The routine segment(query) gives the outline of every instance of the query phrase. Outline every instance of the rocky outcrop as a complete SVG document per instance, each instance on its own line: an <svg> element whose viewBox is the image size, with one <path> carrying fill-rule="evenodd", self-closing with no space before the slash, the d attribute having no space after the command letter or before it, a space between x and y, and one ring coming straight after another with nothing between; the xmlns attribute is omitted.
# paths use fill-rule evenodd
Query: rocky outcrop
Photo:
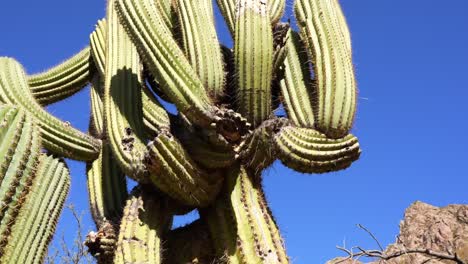
<svg viewBox="0 0 468 264"><path fill-rule="evenodd" d="M468 264L468 205L451 205L441 208L420 202L415 202L406 210L404 218L400 224L400 233L395 243L388 246L386 250L383 252L385 256L402 255L397 257L386 260L377 260L368 264ZM359 261L349 260L344 261L344 258L336 258L326 263L329 264L363 264ZM416 253L400 254L412 251L424 251L427 253ZM456 257L457 260L451 260L446 257Z"/></svg>

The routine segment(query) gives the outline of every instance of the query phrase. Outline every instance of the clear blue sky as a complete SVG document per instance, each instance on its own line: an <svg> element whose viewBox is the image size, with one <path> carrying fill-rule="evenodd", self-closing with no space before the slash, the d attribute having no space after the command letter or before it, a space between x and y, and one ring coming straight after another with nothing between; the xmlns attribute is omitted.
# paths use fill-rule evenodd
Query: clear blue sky
<svg viewBox="0 0 468 264"><path fill-rule="evenodd" d="M346 240L347 245L375 246L369 238L354 226L359 222L373 231L384 245L393 242L398 231L398 225L405 208L415 201L420 200L439 206L455 203L468 203L468 0L437 1L433 0L341 0L352 34L356 72L359 85L359 105L354 133L359 137L363 151L362 158L349 169L342 172L322 175L302 175L276 164L264 174L266 194L286 242L286 246L293 263L310 264L321 263L341 253L334 247ZM46 0L42 1L2 1L0 20L0 56L11 56L16 58L32 73L48 68L72 55L87 45L89 35L94 28L95 22L105 14L105 0L64 1ZM88 95L90 90L86 89L69 100L49 107L49 111L84 131L88 125L89 108ZM79 210L88 210L84 165L76 162L69 162L72 178L72 187L68 202L74 203ZM73 234L71 216L66 211L59 222L58 234L65 234L68 240ZM86 230L93 228L89 213L84 217ZM228 37L222 32L221 39L227 41ZM288 1L288 8L291 9L292 1ZM178 223L187 221L179 218Z"/></svg>

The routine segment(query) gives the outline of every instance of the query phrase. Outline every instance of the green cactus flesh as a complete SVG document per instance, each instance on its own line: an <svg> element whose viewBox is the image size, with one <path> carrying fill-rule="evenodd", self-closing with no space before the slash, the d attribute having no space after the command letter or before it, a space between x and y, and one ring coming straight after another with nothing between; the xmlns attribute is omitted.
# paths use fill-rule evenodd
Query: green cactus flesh
<svg viewBox="0 0 468 264"><path fill-rule="evenodd" d="M87 166L87 182L91 212L92 216L98 227L102 226L104 222L109 221L113 223L118 223L122 213L122 209L124 205L127 195L126 181L125 176L118 165L114 163L112 155L108 145L104 144L99 157Z"/></svg>
<svg viewBox="0 0 468 264"><path fill-rule="evenodd" d="M152 263L157 264L162 263L162 236L168 231L172 223L172 216L168 214L168 210L161 201L159 197L149 193L143 188L138 188L133 191L126 204L120 226L120 233L118 238L117 247L114 263L118 264L135 263Z"/></svg>
<svg viewBox="0 0 468 264"><path fill-rule="evenodd" d="M181 32L183 50L191 65L197 73L200 80L210 96L215 100L221 97L223 93L224 81L224 73L221 49L218 40L214 22L215 21L212 4L212 0L201 0L197 1L187 0L177 0L178 14Z"/></svg>
<svg viewBox="0 0 468 264"><path fill-rule="evenodd" d="M347 169L361 154L357 138L350 133L356 109L356 82L354 76L350 35L338 0L295 0L295 11L299 32L294 31L295 26L282 21L286 0L216 0L232 37L233 48L220 44L215 26L214 0L108 0L106 17L98 21L89 38L89 46L59 65L41 73L28 76L21 65L13 59L0 56L0 263L42 263L69 187L68 169L61 158L70 158L86 162L90 210L97 229L88 234L84 243L99 263L252 264L290 263L280 233L265 199L262 187L262 172L278 159L286 166L302 173L321 173ZM88 136L44 111L44 106L71 96L90 82L91 111ZM202 217L190 224L171 230L173 216L186 214L197 209ZM125 177L136 179L137 185L129 196ZM282 105L286 109L285 117L275 116ZM41 154L42 148L54 156ZM175 105L176 114L166 102Z"/></svg>
<svg viewBox="0 0 468 264"><path fill-rule="evenodd" d="M271 90L273 55L273 38L271 24L267 6L260 1L256 0L241 0L237 2L237 21L235 29L235 36L234 40L235 44L234 51L237 80L237 105L239 113L246 117L249 122L256 126L260 125L261 122L267 119L272 115L271 104Z"/></svg>
<svg viewBox="0 0 468 264"><path fill-rule="evenodd" d="M202 219L208 223L216 252L218 258L229 264L240 263L289 263L279 231L268 207L267 207L261 185L252 174L249 175L247 170L241 167L237 167L229 171L221 197L214 202L214 205L206 209L202 210Z"/></svg>
<svg viewBox="0 0 468 264"><path fill-rule="evenodd" d="M165 24L163 19L151 0L117 0L116 5L120 19L132 37L152 75L157 77L162 89L180 111L186 114L195 122L204 125L210 124L213 120L211 105L202 83L174 39L170 30Z"/></svg>
<svg viewBox="0 0 468 264"><path fill-rule="evenodd" d="M62 100L69 97L79 91L87 85L90 79L90 48L86 47L78 53L60 64L44 72L28 76L28 81L32 94L40 105L47 105Z"/></svg>
<svg viewBox="0 0 468 264"><path fill-rule="evenodd" d="M166 111L154 97L145 84L143 86L142 100L143 106L143 121L148 135L154 136L154 134L159 132L161 129L168 128L169 124L169 117ZM106 46L107 36L106 32L107 30L107 21L104 19L98 21L95 31L91 35L90 39L91 45L91 53L98 69L100 78L103 79L105 75ZM94 101L98 93L91 91L91 100ZM100 107L98 101L96 101L96 107ZM95 107L92 107L93 115L94 116ZM102 90L99 94L103 94Z"/></svg>
<svg viewBox="0 0 468 264"><path fill-rule="evenodd" d="M68 124L54 117L45 111L34 99L27 83L26 76L21 65L11 58L0 57L0 102L6 104L11 104L20 106L28 112L37 120L37 124L41 127L41 131L43 138L44 147L50 151L68 158L79 160L94 160L99 154L101 142L73 128Z"/></svg>
<svg viewBox="0 0 468 264"><path fill-rule="evenodd" d="M284 78L280 81L281 91L283 97L283 101L290 120L296 125L302 127L314 128L314 117L313 104L314 100L312 82L307 66L308 66L307 59L305 56L300 56L304 51L301 44L299 35L293 31L288 32L288 38L286 43L287 51L287 55L284 64Z"/></svg>
<svg viewBox="0 0 468 264"><path fill-rule="evenodd" d="M144 142L142 100L142 90L143 82L141 74L141 62L135 46L134 46L117 17L114 7L114 0L108 1L108 5L106 59L106 69L104 89L104 110L106 125L106 133L114 156L125 173L130 176L137 179L141 178L145 170L143 163L144 154L146 150Z"/></svg>
<svg viewBox="0 0 468 264"><path fill-rule="evenodd" d="M358 159L361 153L357 138L350 134L341 139L332 139L328 138L323 134L314 130L305 128L285 127L276 135L275 140L278 150L278 157L285 165L300 172L309 173L322 173L344 169L350 166L352 162Z"/></svg>
<svg viewBox="0 0 468 264"><path fill-rule="evenodd" d="M163 132L158 135L148 146L149 153L146 162L147 167L151 174L151 179L153 183L171 197L187 205L202 206L208 205L215 197L220 190L222 177L219 172L213 171L207 171L201 168L193 161L177 139L168 132Z"/></svg>
<svg viewBox="0 0 468 264"><path fill-rule="evenodd" d="M353 123L356 107L356 82L354 76L354 70L352 62L352 54L349 31L340 7L337 0L318 0L314 1L306 0L297 0L295 6L296 16L309 56L312 61L316 84L316 92L317 96L315 108L316 118L316 128L330 137L337 138L345 136L349 131Z"/></svg>
<svg viewBox="0 0 468 264"><path fill-rule="evenodd" d="M36 174L28 195L26 196L25 201L19 212L18 217L13 226L4 255L0 259L0 263L42 263L47 251L48 244L50 241L55 230L56 224L69 189L70 180L68 170L65 164L60 160L50 156L42 155L40 161Z"/></svg>
<svg viewBox="0 0 468 264"><path fill-rule="evenodd" d="M40 150L40 139L39 128L35 123L31 117L22 110L14 106L1 105L0 108L0 209L0 256L3 255L4 249L11 233L11 228L17 219L19 209L24 205L24 201L32 181L36 177L34 173Z"/></svg>

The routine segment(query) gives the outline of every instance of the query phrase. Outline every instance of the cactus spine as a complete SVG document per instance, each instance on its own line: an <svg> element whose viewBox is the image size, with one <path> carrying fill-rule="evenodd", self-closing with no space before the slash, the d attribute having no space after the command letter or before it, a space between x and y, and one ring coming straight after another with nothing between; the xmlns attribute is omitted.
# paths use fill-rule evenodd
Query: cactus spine
<svg viewBox="0 0 468 264"><path fill-rule="evenodd" d="M90 79L90 48L86 47L78 53L60 64L44 72L28 76L28 81L32 94L40 105L47 105L62 100L70 96L79 91L87 85Z"/></svg>
<svg viewBox="0 0 468 264"><path fill-rule="evenodd" d="M62 156L79 160L90 160L94 159L98 156L101 142L71 127L67 124L50 115L34 100L27 82L26 76L21 65L13 59L4 57L0 59L0 102L6 104L11 104L21 106L34 117L41 128L41 132L43 136L43 144L49 150Z"/></svg>
<svg viewBox="0 0 468 264"><path fill-rule="evenodd" d="M41 263L70 184L68 171L60 156L87 162L87 184L92 215L98 230L87 235L85 243L99 263L240 263L289 263L280 233L265 199L262 188L262 171L278 159L286 166L303 173L321 173L345 169L360 157L360 148L357 138L350 133L356 109L356 84L353 71L350 36L343 14L337 0L296 0L295 11L300 32L296 33L288 23L280 23L285 7L285 0L216 0L234 41L234 48L219 44L212 0L108 0L106 17L98 21L89 39L89 46L61 64L42 73L27 76L20 64L13 59L0 57L0 263ZM88 136L44 111L43 106L71 96L90 82L91 115ZM201 219L178 229L170 230L173 217L193 210L200 211ZM138 184L128 196L125 176L136 180ZM288 116L278 117L273 112L283 103ZM178 114L172 113L163 100L175 105ZM41 148L57 156L40 155Z"/></svg>
<svg viewBox="0 0 468 264"><path fill-rule="evenodd" d="M61 210L69 189L70 180L68 170L65 164L61 161L50 156L42 155L40 158L40 163L36 173L35 179L24 204L19 211L18 217L13 226L5 253L0 259L0 261L7 263L42 263L46 253L48 244L52 237Z"/></svg>

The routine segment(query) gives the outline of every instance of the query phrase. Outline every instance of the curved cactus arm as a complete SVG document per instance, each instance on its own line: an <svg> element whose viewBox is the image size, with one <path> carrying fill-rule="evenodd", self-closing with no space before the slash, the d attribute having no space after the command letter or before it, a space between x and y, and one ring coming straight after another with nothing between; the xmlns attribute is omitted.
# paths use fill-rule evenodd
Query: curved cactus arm
<svg viewBox="0 0 468 264"><path fill-rule="evenodd" d="M105 131L114 156L119 165L125 174L136 179L142 179L145 170L143 160L146 149L144 142L144 130L142 104L142 89L143 85L141 73L142 67L140 59L136 49L118 19L114 6L114 0L108 1L107 28L106 55L106 69L104 89L104 97Z"/></svg>
<svg viewBox="0 0 468 264"><path fill-rule="evenodd" d="M331 138L339 138L345 136L349 131L353 125L356 108L356 84L352 59L352 54L349 31L339 4L337 0L297 0L295 6L296 16L309 56L312 61L316 84L315 119L315 128Z"/></svg>
<svg viewBox="0 0 468 264"><path fill-rule="evenodd" d="M18 217L13 226L4 255L0 258L0 262L5 263L42 263L47 251L48 244L52 238L60 213L69 190L70 179L68 170L65 164L61 160L43 154L40 158L40 163L35 178L24 203L19 212Z"/></svg>
<svg viewBox="0 0 468 264"><path fill-rule="evenodd" d="M314 90L314 86L311 79L308 66L307 57L303 56L305 49L302 45L299 35L295 31L290 31L287 40L286 45L288 52L283 65L284 77L280 82L282 96L285 108L292 123L297 126L309 128L314 128L314 114L313 107L315 98L313 94Z"/></svg>
<svg viewBox="0 0 468 264"><path fill-rule="evenodd" d="M170 133L163 131L148 145L148 156L146 160L146 165L150 173L150 177L153 183L166 194L172 198L184 204L198 207L207 206L216 196L220 190L222 178L218 172L212 172L201 169L190 157L177 139L173 137Z"/></svg>
<svg viewBox="0 0 468 264"><path fill-rule="evenodd" d="M164 252L165 260L166 263L180 264L193 263L218 263L214 261L214 251L211 238L207 224L200 219L198 219L190 224L170 231L166 236L167 240L166 244L167 248Z"/></svg>
<svg viewBox="0 0 468 264"><path fill-rule="evenodd" d="M190 119L196 123L206 127L214 121L213 108L202 83L174 39L170 30L165 24L163 19L154 4L154 1L148 0L118 0L116 3L117 10L121 21L128 31L140 52L144 61L152 75L156 77L163 91L177 107L179 111L187 115Z"/></svg>
<svg viewBox="0 0 468 264"><path fill-rule="evenodd" d="M158 196L153 193L150 193L137 187L127 201L121 223L114 263L118 264L131 263L151 263L158 264L162 263L162 243L161 239L170 228L172 224L172 215L170 215Z"/></svg>
<svg viewBox="0 0 468 264"><path fill-rule="evenodd" d="M28 82L33 95L41 105L48 105L69 97L79 91L87 85L90 79L91 72L90 61L90 48L86 47L78 53L60 64L52 68L41 73L35 74L28 76Z"/></svg>
<svg viewBox="0 0 468 264"><path fill-rule="evenodd" d="M167 113L165 110L153 95L146 85L143 85L142 101L143 107L143 118L147 135L153 135L161 130L161 129L169 127L169 118ZM90 39L91 43L91 52L100 72L100 76L105 76L106 47L107 35L107 21L104 19L98 21L95 31L91 35ZM93 96L93 91L91 91L91 95ZM94 101L92 96L91 100Z"/></svg>
<svg viewBox="0 0 468 264"><path fill-rule="evenodd" d="M256 181L252 178L259 179L253 175L249 175L248 171L242 167L236 167L228 172L223 191L219 198L215 201L213 205L205 209L201 210L202 215L202 219L208 223L218 258L222 258L227 263L289 263L279 231L268 207L267 207L260 183Z"/></svg>
<svg viewBox="0 0 468 264"><path fill-rule="evenodd" d="M172 30L177 22L177 17L175 9L177 8L177 0L155 0L154 3L164 22L167 27L168 28Z"/></svg>
<svg viewBox="0 0 468 264"><path fill-rule="evenodd" d="M216 31L212 2L211 0L201 0L197 1L187 0L177 0L177 12L180 25L182 44L183 50L191 65L196 72L205 89L213 101L218 101L223 94L224 80L224 73L222 55Z"/></svg>
<svg viewBox="0 0 468 264"><path fill-rule="evenodd" d="M127 195L126 181L125 176L116 163L115 163L108 145L104 142L100 155L95 161L87 164L87 182L91 213L97 226L100 227L106 222L117 223L122 215L122 211Z"/></svg>
<svg viewBox="0 0 468 264"><path fill-rule="evenodd" d="M268 0L268 5L270 12L269 10L272 25L276 25L280 20L282 17L283 16L286 5L286 0Z"/></svg>
<svg viewBox="0 0 468 264"><path fill-rule="evenodd" d="M12 104L20 106L32 115L37 120L37 124L41 127L41 132L43 139L43 146L50 151L65 157L78 160L92 160L98 157L101 145L101 141L96 139L73 128L68 124L54 117L48 113L35 101L27 83L26 75L21 65L13 59L4 57L0 57L0 102L6 104Z"/></svg>
<svg viewBox="0 0 468 264"><path fill-rule="evenodd" d="M259 0L241 0L237 2L236 29L235 27L234 51L237 79L237 103L238 111L255 127L272 115L271 105L271 89L273 58L273 38L271 24L268 11L268 8L264 2Z"/></svg>
<svg viewBox="0 0 468 264"><path fill-rule="evenodd" d="M143 119L145 127L146 132L149 137L154 137L163 130L169 129L170 125L170 120L169 115L165 109L155 97L146 85L143 88L142 100L143 106Z"/></svg>
<svg viewBox="0 0 468 264"><path fill-rule="evenodd" d="M292 127L286 127L281 130L274 139L278 149L278 157L286 166L303 173L322 173L344 169L350 166L353 162L359 158L361 152L357 138L350 134L340 139L330 139L320 132L311 129Z"/></svg>
<svg viewBox="0 0 468 264"><path fill-rule="evenodd" d="M107 23L106 19L100 19L97 23L95 29L90 36L90 49L92 57L100 76L105 76L106 51L107 27Z"/></svg>
<svg viewBox="0 0 468 264"><path fill-rule="evenodd" d="M235 33L236 22L237 4L236 4L238 0L217 0L218 5L232 35L236 34ZM259 0L255 0L263 5L266 4L268 5L267 8L270 16L271 24L274 25L280 20L283 15L285 7L285 0L269 0L265 1Z"/></svg>
<svg viewBox="0 0 468 264"><path fill-rule="evenodd" d="M4 105L0 105L0 144L0 256L4 255L4 250L11 233L11 228L17 218L19 210L23 204L31 183L35 176L35 171L40 151L40 137L39 128L32 119L30 115L17 107Z"/></svg>
<svg viewBox="0 0 468 264"><path fill-rule="evenodd" d="M220 140L216 145L216 141L211 137L219 135L213 135L208 131L204 131L195 127L184 118L180 118L177 122L173 122L173 129L175 134L189 154L192 159L201 166L208 169L218 169L227 168L235 162L235 154L236 154L231 146L227 144L223 144Z"/></svg>
<svg viewBox="0 0 468 264"><path fill-rule="evenodd" d="M95 75L92 80L90 90L91 112L90 118L89 129L91 135L97 138L102 138L104 133L104 119L103 94L103 81L99 75Z"/></svg>
<svg viewBox="0 0 468 264"><path fill-rule="evenodd" d="M234 35L235 30L236 12L236 0L217 0L217 3L222 14L225 20L229 30L231 33L231 35Z"/></svg>
<svg viewBox="0 0 468 264"><path fill-rule="evenodd" d="M286 126L290 122L284 118L274 118L276 119L271 119L264 122L249 135L236 149L237 154L239 159L243 161L244 166L250 169L257 175L264 169L271 165L277 158L276 151L277 153L276 147L273 141L276 134L280 131L282 127Z"/></svg>

